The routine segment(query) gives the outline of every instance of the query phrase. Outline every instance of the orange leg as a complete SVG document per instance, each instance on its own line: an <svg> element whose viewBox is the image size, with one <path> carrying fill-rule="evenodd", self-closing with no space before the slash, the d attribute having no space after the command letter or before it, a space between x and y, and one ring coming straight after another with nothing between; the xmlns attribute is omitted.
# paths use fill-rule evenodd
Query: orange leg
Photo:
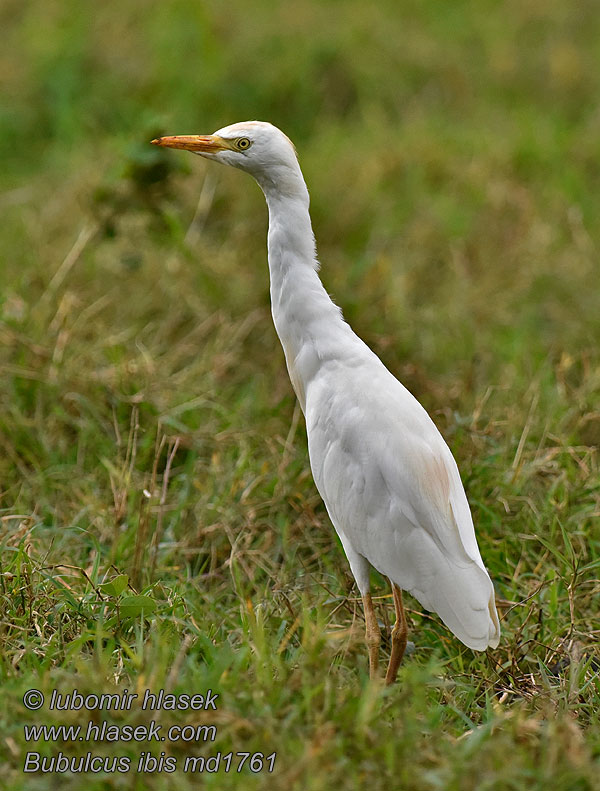
<svg viewBox="0 0 600 791"><path fill-rule="evenodd" d="M396 678L399 666L405 652L407 641L407 626L405 614L403 606L401 589L393 582L392 587L396 616L396 621L392 630L391 637L392 648L386 675L386 684L389 685L393 684Z"/></svg>
<svg viewBox="0 0 600 791"><path fill-rule="evenodd" d="M381 636L375 613L371 595L369 592L362 597L363 603L366 627L366 642L369 654L370 679L374 679L377 677L378 663L379 665L378 655Z"/></svg>

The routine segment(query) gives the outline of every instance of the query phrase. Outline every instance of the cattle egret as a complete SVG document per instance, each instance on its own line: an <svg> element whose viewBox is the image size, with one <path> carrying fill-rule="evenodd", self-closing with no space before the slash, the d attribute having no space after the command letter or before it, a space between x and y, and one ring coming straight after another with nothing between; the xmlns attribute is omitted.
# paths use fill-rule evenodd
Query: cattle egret
<svg viewBox="0 0 600 791"><path fill-rule="evenodd" d="M371 678L377 677L380 633L370 593L369 570L371 565L390 580L396 615L385 682L393 683L406 646L407 630L401 590L407 590L425 609L436 612L451 631L470 649L481 650L498 645L500 631L493 586L478 549L470 510L455 460L428 413L349 326L321 284L309 211L309 196L293 144L278 128L266 122L235 123L207 136L170 136L151 141L156 145L186 150L251 173L265 194L269 214L268 257L273 321L284 351L290 378L306 420L310 462L314 480L340 539L363 600Z"/></svg>

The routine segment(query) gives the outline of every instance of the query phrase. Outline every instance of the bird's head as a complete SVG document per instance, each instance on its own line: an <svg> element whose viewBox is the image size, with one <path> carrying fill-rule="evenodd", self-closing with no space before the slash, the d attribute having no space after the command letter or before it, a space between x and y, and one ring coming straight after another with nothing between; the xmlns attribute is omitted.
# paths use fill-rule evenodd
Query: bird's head
<svg viewBox="0 0 600 791"><path fill-rule="evenodd" d="M272 184L282 186L300 172L295 149L288 137L280 130L270 123L258 121L250 121L229 125L210 135L190 135L161 137L152 141L154 145L187 150L204 157L250 172L265 190Z"/></svg>

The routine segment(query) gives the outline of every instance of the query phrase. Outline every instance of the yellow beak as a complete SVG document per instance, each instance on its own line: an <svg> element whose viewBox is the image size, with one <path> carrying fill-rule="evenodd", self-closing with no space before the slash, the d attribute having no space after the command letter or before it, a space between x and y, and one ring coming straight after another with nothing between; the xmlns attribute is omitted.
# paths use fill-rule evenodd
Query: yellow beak
<svg viewBox="0 0 600 791"><path fill-rule="evenodd" d="M180 136L167 136L158 138L151 141L153 145L187 150L199 153L216 153L220 151L225 150L229 147L223 139L217 136L213 135L202 136L198 135L184 135Z"/></svg>

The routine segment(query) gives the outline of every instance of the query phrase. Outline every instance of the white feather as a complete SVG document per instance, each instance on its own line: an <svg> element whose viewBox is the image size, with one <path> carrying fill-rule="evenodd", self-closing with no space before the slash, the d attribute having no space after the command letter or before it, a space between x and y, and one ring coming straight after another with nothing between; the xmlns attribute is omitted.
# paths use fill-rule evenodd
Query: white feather
<svg viewBox="0 0 600 791"><path fill-rule="evenodd" d="M320 283L309 210L308 192L292 145L286 136L270 124L253 122L228 126L215 134L224 138L249 137L252 146L244 153L225 151L209 157L251 172L265 193L269 210L268 246L273 319L285 353L290 378L306 417L310 460L314 479L347 555L362 595L369 589L368 563L416 598L426 609L435 611L461 641L476 650L497 646L500 632L493 587L478 548L470 510L454 458L427 412L348 326Z"/></svg>
<svg viewBox="0 0 600 791"><path fill-rule="evenodd" d="M336 530L347 546L403 589L411 593L425 608L436 612L459 639L471 648L481 650L498 644L499 630L492 583L483 564L476 541L470 511L454 459L435 425L415 398L402 386L364 344L356 337L351 360L318 367L308 382L304 380L310 461L313 475ZM362 594L368 590L368 580L356 575Z"/></svg>

